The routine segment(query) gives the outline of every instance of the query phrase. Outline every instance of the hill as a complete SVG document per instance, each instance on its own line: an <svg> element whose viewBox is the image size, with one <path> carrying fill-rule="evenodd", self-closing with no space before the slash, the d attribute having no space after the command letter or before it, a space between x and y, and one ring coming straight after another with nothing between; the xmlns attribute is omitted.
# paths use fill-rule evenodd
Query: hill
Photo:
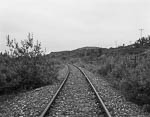
<svg viewBox="0 0 150 117"><path fill-rule="evenodd" d="M94 57L98 57L101 56L102 52L106 51L107 49L106 48L92 47L82 47L84 48L80 48L70 51L65 51L55 52L51 52L48 56L51 58L59 59L64 60L69 60L73 58L76 59L74 58L79 58L92 57L90 56Z"/></svg>

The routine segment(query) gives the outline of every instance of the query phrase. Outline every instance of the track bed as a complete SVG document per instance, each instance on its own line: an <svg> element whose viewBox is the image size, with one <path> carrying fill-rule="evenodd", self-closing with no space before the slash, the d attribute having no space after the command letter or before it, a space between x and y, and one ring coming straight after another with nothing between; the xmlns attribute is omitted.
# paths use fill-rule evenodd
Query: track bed
<svg viewBox="0 0 150 117"><path fill-rule="evenodd" d="M70 66L70 74L67 80L61 90L57 96L55 100L50 107L46 113L45 117L57 117L55 116L61 117L65 116L70 117L107 117L104 110L99 102L99 101L93 90L90 85L87 81L85 77L81 72L80 70L73 66Z"/></svg>

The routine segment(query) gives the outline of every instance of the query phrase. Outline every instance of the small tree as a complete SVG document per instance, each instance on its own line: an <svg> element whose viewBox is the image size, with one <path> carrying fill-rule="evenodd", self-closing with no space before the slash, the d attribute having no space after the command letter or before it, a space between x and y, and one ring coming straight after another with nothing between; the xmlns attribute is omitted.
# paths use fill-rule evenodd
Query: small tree
<svg viewBox="0 0 150 117"><path fill-rule="evenodd" d="M12 66L13 70L17 75L19 78L19 80L17 80L21 85L18 86L22 88L20 89L26 89L34 87L39 86L43 83L45 82L40 78L38 77L42 75L40 73L41 71L40 66L44 65L42 55L43 55L43 51L41 49L41 43L38 42L38 41L34 44L33 38L33 34L28 33L27 39L23 41L22 40L20 44L14 39L15 40L11 40L9 34L7 37L7 45L9 48L9 52L7 52L10 57L15 59L11 59L10 61L13 61L11 65L9 66ZM14 84L16 84L15 82Z"/></svg>
<svg viewBox="0 0 150 117"><path fill-rule="evenodd" d="M17 43L15 39L13 40L11 40L9 34L7 37L7 46L8 46L10 51L10 55L13 57L20 57L24 56L32 58L30 57L36 57L43 54L43 51L41 49L41 43L38 42L38 40L36 44L33 43L33 33L32 36L29 32L28 34L28 38L26 40L22 41L21 40L21 44L19 47L18 41Z"/></svg>

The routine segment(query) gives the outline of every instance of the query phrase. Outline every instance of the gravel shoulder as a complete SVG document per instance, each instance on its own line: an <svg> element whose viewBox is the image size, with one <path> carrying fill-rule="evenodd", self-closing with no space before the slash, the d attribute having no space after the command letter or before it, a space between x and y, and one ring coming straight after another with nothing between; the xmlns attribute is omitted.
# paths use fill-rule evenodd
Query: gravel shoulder
<svg viewBox="0 0 150 117"><path fill-rule="evenodd" d="M38 88L34 90L23 93L22 93L15 95L4 96L0 96L0 117L38 117L39 115L43 110L51 99L55 93L59 86L59 84L56 84L47 86L39 88ZM59 74L58 79L60 80L64 78L65 78L66 73L67 69L66 67L59 71Z"/></svg>
<svg viewBox="0 0 150 117"><path fill-rule="evenodd" d="M91 81L93 83L99 94L102 98L105 104L109 111L112 111L113 109L113 115L111 116L116 117L150 117L150 115L148 113L144 113L138 106L132 103L127 101L124 97L123 95L122 95L111 87L110 84L105 81L102 78L94 76L95 75L90 72L82 68L83 70L87 75Z"/></svg>

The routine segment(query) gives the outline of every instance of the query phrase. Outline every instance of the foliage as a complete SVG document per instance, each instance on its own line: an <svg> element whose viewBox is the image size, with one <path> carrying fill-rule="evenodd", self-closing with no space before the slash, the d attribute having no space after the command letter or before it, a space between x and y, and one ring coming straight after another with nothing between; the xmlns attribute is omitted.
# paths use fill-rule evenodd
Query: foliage
<svg viewBox="0 0 150 117"><path fill-rule="evenodd" d="M90 71L91 71L97 75L101 76L110 83L113 87L123 93L126 98L126 99L143 107L144 110L150 112L150 62L150 36L146 37L144 37L136 41L134 45L125 46L121 48L112 48L108 49L104 54L104 51L100 57L94 56L96 58L92 59L89 58L83 59L78 63L83 66ZM88 56L92 55L90 52ZM80 62L83 61L82 63Z"/></svg>
<svg viewBox="0 0 150 117"><path fill-rule="evenodd" d="M24 57L22 56L31 57L29 58L35 57L41 55L42 55L43 51L41 49L41 43L38 42L38 40L36 44L33 43L33 35L31 36L30 32L28 35L28 39L27 39L23 41L21 41L21 46L19 46L18 42L16 42L15 38L14 40L10 40L10 36L8 34L7 39L7 46L9 47L10 51L10 55L13 57Z"/></svg>
<svg viewBox="0 0 150 117"><path fill-rule="evenodd" d="M146 47L144 48L150 47L150 36L146 37L143 37L135 42L134 47L135 45L135 49L136 48Z"/></svg>
<svg viewBox="0 0 150 117"><path fill-rule="evenodd" d="M136 62L135 64L134 55L127 55L125 56L120 56L119 58L116 56L112 57L112 56L107 57L109 56L103 58L103 63L95 65L97 68L95 66L95 73L100 74L98 75L104 76L107 81L110 82L113 87L119 90L123 93L127 100L131 101L139 105L143 106L144 109L148 111L149 110L150 110L150 87L150 55L143 56L139 55L136 55ZM111 58L112 60L109 59Z"/></svg>
<svg viewBox="0 0 150 117"><path fill-rule="evenodd" d="M57 78L57 69L56 65L60 63L59 62L50 60L49 57L46 56L41 49L41 44L37 42L35 45L33 42L33 35L31 38L30 34L29 34L27 39L23 41L22 40L20 45L14 40L10 40L9 36L8 35L7 42L7 46L9 47L10 51L6 51L6 53L0 55L0 90L1 94L9 92L19 91L24 90L28 90L32 89L46 85L51 84L58 81Z"/></svg>

